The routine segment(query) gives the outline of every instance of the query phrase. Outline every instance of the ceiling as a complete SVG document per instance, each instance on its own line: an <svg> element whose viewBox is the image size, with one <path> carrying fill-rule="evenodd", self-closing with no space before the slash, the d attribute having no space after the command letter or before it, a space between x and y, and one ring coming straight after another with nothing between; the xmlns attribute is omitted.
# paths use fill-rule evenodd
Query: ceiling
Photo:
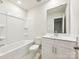
<svg viewBox="0 0 79 59"><path fill-rule="evenodd" d="M63 4L63 5L53 8L49 9L48 11L48 15L55 13L61 12L65 13L66 11L66 4Z"/></svg>
<svg viewBox="0 0 79 59"><path fill-rule="evenodd" d="M17 2L18 0L10 0L9 1L14 3L22 8L26 9L27 10L37 6L44 3L48 1L49 0L38 0L40 2L37 2L37 0L20 0L19 1L21 1L22 4L18 4Z"/></svg>

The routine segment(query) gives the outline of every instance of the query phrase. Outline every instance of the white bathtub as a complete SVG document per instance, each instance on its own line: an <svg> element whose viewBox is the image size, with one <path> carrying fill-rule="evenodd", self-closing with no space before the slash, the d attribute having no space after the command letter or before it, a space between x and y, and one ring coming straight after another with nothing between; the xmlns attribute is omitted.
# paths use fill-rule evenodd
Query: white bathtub
<svg viewBox="0 0 79 59"><path fill-rule="evenodd" d="M28 48L33 44L33 40L23 40L15 43L9 44L1 48L0 49L0 59L21 59L26 55L28 54Z"/></svg>

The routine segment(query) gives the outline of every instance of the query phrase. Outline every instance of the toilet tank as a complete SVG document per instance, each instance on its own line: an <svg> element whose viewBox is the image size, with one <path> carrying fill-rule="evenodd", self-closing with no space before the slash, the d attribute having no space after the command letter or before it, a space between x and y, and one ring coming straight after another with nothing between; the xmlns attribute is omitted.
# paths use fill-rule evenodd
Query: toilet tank
<svg viewBox="0 0 79 59"><path fill-rule="evenodd" d="M42 42L42 37L36 37L35 40L35 44L39 44L39 46Z"/></svg>

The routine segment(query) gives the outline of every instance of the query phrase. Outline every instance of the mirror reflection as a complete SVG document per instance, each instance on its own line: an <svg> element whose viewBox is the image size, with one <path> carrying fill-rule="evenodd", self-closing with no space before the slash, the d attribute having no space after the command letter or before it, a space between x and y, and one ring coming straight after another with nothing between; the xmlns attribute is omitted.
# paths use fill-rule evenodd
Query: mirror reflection
<svg viewBox="0 0 79 59"><path fill-rule="evenodd" d="M48 25L48 32L51 33L67 33L67 29L69 29L66 27L70 26L65 23L68 23L69 18L68 20L69 15L68 17L69 12L68 14L67 4L64 4L57 7L53 8L52 8L47 11L47 15Z"/></svg>

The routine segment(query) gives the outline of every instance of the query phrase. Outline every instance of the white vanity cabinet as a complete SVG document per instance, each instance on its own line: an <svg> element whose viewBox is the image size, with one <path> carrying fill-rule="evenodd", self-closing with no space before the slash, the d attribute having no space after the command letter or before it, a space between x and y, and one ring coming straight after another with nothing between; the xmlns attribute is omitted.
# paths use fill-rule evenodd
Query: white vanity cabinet
<svg viewBox="0 0 79 59"><path fill-rule="evenodd" d="M42 59L75 59L75 49L72 47L75 47L76 43L75 45L75 42L71 41L66 41L57 39L53 39L45 38L42 40Z"/></svg>
<svg viewBox="0 0 79 59"><path fill-rule="evenodd" d="M45 39L47 40L43 40L42 43L42 59L54 59L54 48L53 50L54 46L53 42L54 44L53 40Z"/></svg>

